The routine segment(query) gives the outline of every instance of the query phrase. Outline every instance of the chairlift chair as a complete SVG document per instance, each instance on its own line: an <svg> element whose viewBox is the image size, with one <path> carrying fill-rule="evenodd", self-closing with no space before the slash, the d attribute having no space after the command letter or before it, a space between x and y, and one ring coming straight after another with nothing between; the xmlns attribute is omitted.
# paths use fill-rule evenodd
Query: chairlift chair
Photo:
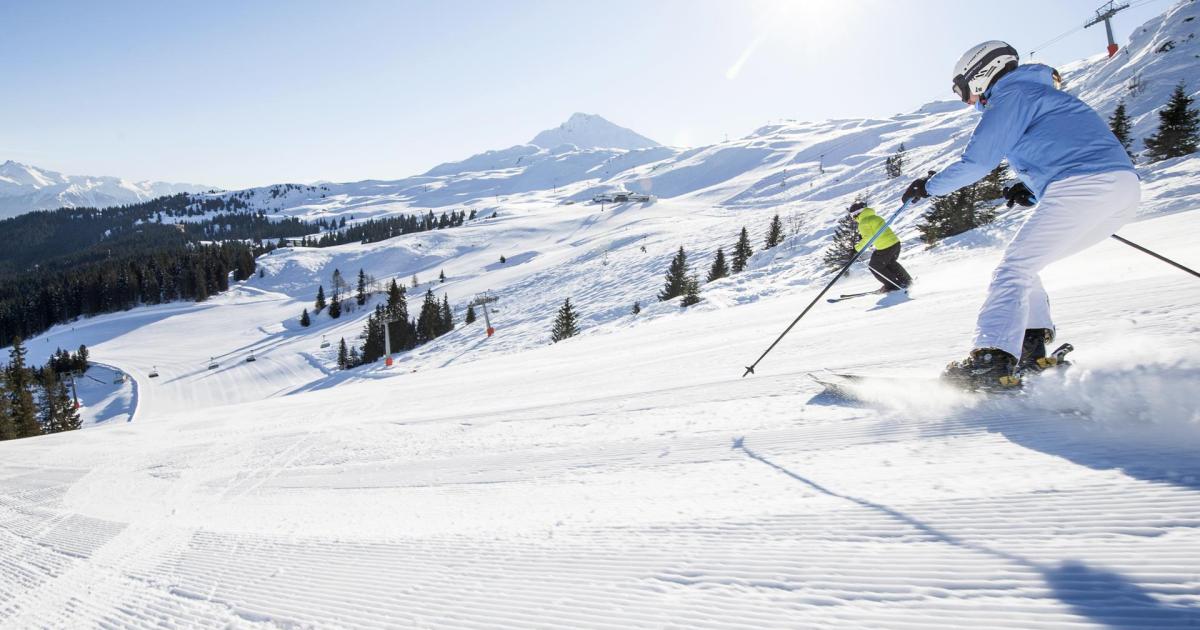
<svg viewBox="0 0 1200 630"><path fill-rule="evenodd" d="M330 342L327 340L325 335L322 335L322 341L320 345L320 348L326 348L330 346Z"/></svg>
<svg viewBox="0 0 1200 630"><path fill-rule="evenodd" d="M219 363L216 362L214 358L210 357L210 361L208 366L206 368L210 370L215 369L219 367Z"/></svg>
<svg viewBox="0 0 1200 630"><path fill-rule="evenodd" d="M159 377L159 374L157 370L156 366L151 369L148 375L149 378L155 378Z"/></svg>
<svg viewBox="0 0 1200 630"><path fill-rule="evenodd" d="M252 351L247 358L244 360L247 362L255 362L256 360L255 356L254 355Z"/></svg>

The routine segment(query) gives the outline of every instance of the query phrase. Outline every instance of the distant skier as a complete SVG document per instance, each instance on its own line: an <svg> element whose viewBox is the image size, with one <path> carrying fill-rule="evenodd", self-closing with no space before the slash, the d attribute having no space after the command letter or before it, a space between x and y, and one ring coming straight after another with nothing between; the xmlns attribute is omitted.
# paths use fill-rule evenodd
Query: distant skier
<svg viewBox="0 0 1200 630"><path fill-rule="evenodd" d="M968 50L954 67L953 90L962 100L983 113L960 160L938 174L912 181L902 198L906 202L949 193L979 180L1005 157L1022 182L1004 190L1010 204L1038 205L1012 239L993 275L986 298L978 315L973 349L965 360L952 362L943 376L976 388L1019 385L1018 369L1037 368L1036 358L1045 356L1045 344L1056 335L1047 297L1038 274L1045 266L1103 241L1134 217L1140 200L1140 183L1128 156L1101 116L1077 98L1055 88L1055 70L1037 63L1018 67L1018 52L1002 41L987 41Z"/></svg>
<svg viewBox="0 0 1200 630"><path fill-rule="evenodd" d="M887 227L874 243L875 250L872 254L868 264L873 275L882 283L881 292L889 292L908 288L913 280L898 260L901 250L900 239ZM856 251L861 251L873 235L884 226L885 221L863 202L857 201L850 206L848 211L856 221L861 239L855 246Z"/></svg>

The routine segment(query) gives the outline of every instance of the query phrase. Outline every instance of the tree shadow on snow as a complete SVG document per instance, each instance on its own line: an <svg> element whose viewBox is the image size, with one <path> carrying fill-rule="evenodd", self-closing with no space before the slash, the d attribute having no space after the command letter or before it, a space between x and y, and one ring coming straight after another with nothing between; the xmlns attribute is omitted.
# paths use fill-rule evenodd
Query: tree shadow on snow
<svg viewBox="0 0 1200 630"><path fill-rule="evenodd" d="M1093 621L1114 629L1157 628L1194 628L1200 626L1200 608L1167 604L1157 600L1135 583L1118 573L1092 567L1079 560L1069 560L1054 567L1033 561L1016 554L1000 551L941 530L919 519L883 504L837 492L778 464L746 446L744 436L733 439L732 448L822 494L849 502L887 516L943 543L1032 569L1040 573L1056 599L1068 606L1076 613Z"/></svg>

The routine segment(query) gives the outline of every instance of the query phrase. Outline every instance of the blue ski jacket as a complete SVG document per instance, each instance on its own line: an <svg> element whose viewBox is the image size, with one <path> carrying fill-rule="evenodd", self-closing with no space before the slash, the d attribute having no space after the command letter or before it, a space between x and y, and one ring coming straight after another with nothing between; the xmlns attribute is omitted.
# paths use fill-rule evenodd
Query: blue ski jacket
<svg viewBox="0 0 1200 630"><path fill-rule="evenodd" d="M1071 176L1135 169L1126 152L1103 119L1083 101L1054 87L1050 67L1040 64L1027 64L1019 67L1002 77L986 92L977 107L983 114L960 160L927 180L926 191L932 195L944 195L978 181L1005 158L1020 179L1040 198L1049 184Z"/></svg>

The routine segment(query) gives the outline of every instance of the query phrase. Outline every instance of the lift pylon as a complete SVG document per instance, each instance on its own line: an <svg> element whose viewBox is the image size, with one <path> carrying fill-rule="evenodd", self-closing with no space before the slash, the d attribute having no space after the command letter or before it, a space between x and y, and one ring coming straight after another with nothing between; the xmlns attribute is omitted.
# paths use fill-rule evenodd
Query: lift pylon
<svg viewBox="0 0 1200 630"><path fill-rule="evenodd" d="M1117 4L1115 0L1111 0L1096 10L1096 16L1084 25L1084 29L1102 22L1105 24L1108 43L1107 49L1109 58L1115 55L1118 49L1113 33L1111 25L1111 18L1120 11L1129 7L1129 3Z"/></svg>
<svg viewBox="0 0 1200 630"><path fill-rule="evenodd" d="M486 328L486 333L488 337L493 336L495 330L491 324L489 313L490 309L488 305L496 302L500 299L489 291L477 295L469 304L469 306L482 306Z"/></svg>

